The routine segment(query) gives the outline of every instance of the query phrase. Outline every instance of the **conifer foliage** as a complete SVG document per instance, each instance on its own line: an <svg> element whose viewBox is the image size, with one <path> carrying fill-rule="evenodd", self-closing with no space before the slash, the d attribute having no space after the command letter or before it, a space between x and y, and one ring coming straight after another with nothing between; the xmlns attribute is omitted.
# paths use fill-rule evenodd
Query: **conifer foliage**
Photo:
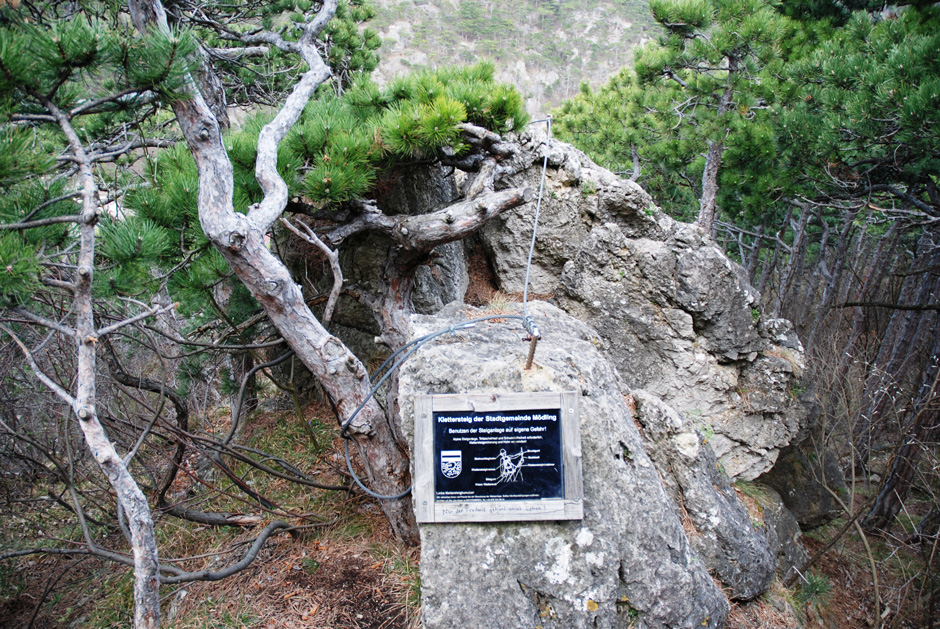
<svg viewBox="0 0 940 629"><path fill-rule="evenodd" d="M890 5L869 1L804 0L782 3L746 0L654 0L650 6L666 34L639 52L634 70L625 70L597 92L586 89L558 112L556 130L605 164L633 174L671 214L709 225L702 212L710 165L716 165L715 236L744 266L771 314L793 320L812 361L826 415L826 431L816 444L841 442L843 460L853 475L879 468L877 449L891 449L875 502L860 521L867 530L889 529L916 485L933 488L932 501L938 501L936 468L924 454L936 451L940 384L940 317L938 313L940 242L940 10L935 3L915 1ZM925 517L919 529L937 536L936 518Z"/></svg>
<svg viewBox="0 0 940 629"><path fill-rule="evenodd" d="M786 20L763 0L654 0L649 7L665 33L636 52L634 71L624 70L596 95L585 88L581 95L563 107L559 116L559 130L566 138L602 148L605 160L619 153L621 159L605 162L622 171L630 163L639 177L642 164L644 186L687 218L695 217L711 233L719 203L724 160L742 159L772 162L774 151L772 136L767 130L768 110L774 99L780 40L787 28ZM604 135L613 131L616 145L605 144ZM596 122L589 122L591 116L601 116Z"/></svg>
<svg viewBox="0 0 940 629"><path fill-rule="evenodd" d="M0 416L0 443L35 449L21 461L49 482L78 520L75 550L30 548L0 555L0 560L36 552L73 552L134 564L135 627L159 626L159 583L221 578L248 565L266 538L289 524L272 520L241 560L222 570L189 572L159 561L152 512L139 482L152 492L160 511L211 525L237 525L245 520L171 504L166 494L187 449L199 445L251 505L272 508L222 460L237 454L230 444L243 417L241 399L233 407L229 437L190 439L184 390L128 370L126 347L154 347L153 333L140 325L176 307L191 320L188 329L223 331L207 345L226 345L251 361L265 356L257 348L285 341L323 384L343 421L366 399L370 384L363 364L315 319L297 283L274 253L279 237L271 231L290 197L294 212L318 215L330 228L324 236L335 248L348 234L369 230L403 239L382 280L402 287L368 303L387 314L389 344L405 338L414 271L438 243L456 240L526 197L517 189L494 191L452 209L455 227L434 220L435 232L422 234L420 217L392 234L392 219L364 201L407 170L445 161L475 170L494 154L494 133L520 129L527 122L519 93L494 82L492 65L418 73L379 89L367 76L377 63L378 37L365 24L375 13L366 1L348 0L205 3L101 2L0 3L0 325L7 372L51 392L59 401L42 404L62 416L50 432L48 420L18 412L12 425ZM369 401L348 433L357 443L373 489L396 494L408 485L407 448L397 441L400 430L392 391L389 405ZM89 531L87 512L119 531L109 506L126 522L133 561L99 545ZM416 542L409 500L382 501L395 532L405 541ZM227 131L229 106L255 103L276 106ZM95 463L109 480L113 496L88 498ZM130 387L142 392L116 414L110 405ZM60 446L82 433L92 458ZM310 486L335 490L291 468L286 477ZM265 463L238 451L237 462L271 470ZM172 462L157 458L167 443L176 444ZM60 473L32 465L37 456ZM186 362L198 372L198 357ZM147 394L161 400L149 407ZM151 360L166 361L156 350Z"/></svg>

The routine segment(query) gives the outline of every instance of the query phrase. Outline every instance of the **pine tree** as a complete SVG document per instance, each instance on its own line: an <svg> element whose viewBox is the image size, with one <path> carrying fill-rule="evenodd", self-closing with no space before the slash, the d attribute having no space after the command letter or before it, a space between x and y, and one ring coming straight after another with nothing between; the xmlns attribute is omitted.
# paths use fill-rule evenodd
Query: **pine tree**
<svg viewBox="0 0 940 629"><path fill-rule="evenodd" d="M631 153L637 154L641 181L666 210L681 218L691 218L696 204L700 223L707 220L704 190L716 165L717 204L724 220L715 222L726 246L745 266L774 315L793 319L809 352L833 367L834 390L844 386L866 346L871 354L858 411L837 410L829 424L851 423L852 458L865 468L872 439L897 439L897 453L865 525L873 530L889 526L903 504L935 419L936 339L940 333L935 313L937 221L940 217L940 194L937 190L940 117L940 14L934 2L907 2L890 7L872 1L801 0L793 3L693 2L652 2L651 7L667 34L638 54L635 75L626 69L598 92L587 90L560 109L556 129L604 163L628 172ZM847 342L838 340L847 302L854 306ZM893 400L913 400L892 411ZM891 435L890 423L904 428Z"/></svg>
<svg viewBox="0 0 940 629"><path fill-rule="evenodd" d="M363 25L373 10L360 0L283 1L261 5L253 2L208 5L196 15L175 4L167 11L157 2L116 3L1 5L0 21L0 241L1 332L18 346L33 375L70 406L91 448L114 484L135 541L135 625L157 626L159 615L158 581L218 578L228 572L157 574L173 569L159 566L148 504L104 432L95 410L97 348L111 346L105 336L168 309L154 295L168 291L197 325L218 318L245 342L254 340L265 311L331 394L344 421L369 389L364 367L344 346L337 350L348 358L339 374L328 358L309 352L313 339L331 337L308 309L299 288L269 248L265 237L291 195L297 211L350 217L376 189L395 179L400 171L442 162L474 170L506 149L493 133L521 129L526 117L517 91L494 83L492 65L415 74L380 89L366 77L376 63L377 36ZM437 243L455 240L526 198L517 189L489 193L448 210L456 218L453 228L437 217L409 217L411 229L394 232L404 238L381 281L401 284L374 301L377 312L389 313L386 335L392 345L404 342L415 270ZM359 445L374 487L387 493L407 485L408 458L390 430L399 424L392 399L389 414L373 400L348 432ZM226 103L279 102L288 103L280 113L258 115L224 135ZM416 542L408 499L382 503L401 538ZM109 363L113 379L157 393L177 404L179 396L147 378L135 379ZM75 357L49 369L48 339L57 336L74 344ZM278 305L282 287L292 312L302 312L303 325L286 324ZM360 223L355 229L382 231L395 219L370 212L377 224ZM260 277L242 273L260 262L267 267ZM218 218L238 226L218 233ZM273 521L261 539L287 524ZM88 541L89 553L113 558ZM229 301L220 303L215 290L224 287ZM432 234L421 233L423 223L435 226Z"/></svg>
<svg viewBox="0 0 940 629"><path fill-rule="evenodd" d="M940 202L935 191L940 141L940 61L935 53L940 45L940 15L935 7L920 9L909 7L888 18L857 12L813 53L789 70L793 81L802 86L799 96L785 111L783 136L789 145L802 148L802 167L833 197L862 198L872 195L893 197L931 215L940 214Z"/></svg>
<svg viewBox="0 0 940 629"><path fill-rule="evenodd" d="M882 343L867 376L857 415L853 417L855 460L867 467L872 440L890 435L892 422L901 428L891 437L897 441L896 453L872 507L861 522L870 530L887 529L907 501L925 445L935 439L937 364L935 339L940 337L940 319L931 310L938 284L936 269L940 197L936 173L940 167L940 64L936 51L940 49L940 11L934 6L907 6L890 13L856 12L847 18L831 40L823 42L816 51L791 69L793 80L803 86L801 97L785 111L783 135L791 146L804 148L793 156L811 183L832 203L863 207L884 222L896 224L889 232L901 234L912 252L911 260L898 272L904 279L904 289L880 301L884 308L898 304L883 329ZM912 400L899 411L892 410L894 398ZM870 229L872 239L886 231Z"/></svg>
<svg viewBox="0 0 940 629"><path fill-rule="evenodd" d="M141 277L133 265L152 264L167 248L161 234L149 224L119 225L107 217L98 191L119 183L95 173L98 165L160 141L156 138L127 140L114 131L126 125L152 129L141 104L163 98L179 98L195 49L195 41L186 34L147 33L144 37L121 39L130 32L106 25L108 6L97 6L98 12L76 12L51 20L56 8L43 5L26 8L2 7L0 31L0 129L5 157L0 167L0 255L5 263L6 275L1 285L6 322L0 329L19 349L35 377L69 407L93 457L112 486L127 521L134 558L135 627L159 626L159 581L157 547L149 505L100 420L97 408L97 344L110 334L140 318L160 312L164 308L144 305L134 317L104 324L93 300L97 292L112 292ZM47 371L42 358L43 336L60 335L74 346L73 364ZM95 274L103 253L110 255L104 275ZM95 250L102 234L107 245ZM59 376L71 371L74 382Z"/></svg>
<svg viewBox="0 0 940 629"><path fill-rule="evenodd" d="M649 132L662 141L661 158L683 161L690 185L694 174L701 171L701 185L696 189L699 205L697 222L711 234L716 214L721 163L727 149L738 140L746 148L756 148L760 144L745 136L754 131L749 126L760 122L772 97L772 75L764 71L778 59L777 45L785 27L781 17L767 4L759 0L655 0L649 5L656 20L667 33L655 44L638 51L635 64L638 81L639 104L653 122Z"/></svg>

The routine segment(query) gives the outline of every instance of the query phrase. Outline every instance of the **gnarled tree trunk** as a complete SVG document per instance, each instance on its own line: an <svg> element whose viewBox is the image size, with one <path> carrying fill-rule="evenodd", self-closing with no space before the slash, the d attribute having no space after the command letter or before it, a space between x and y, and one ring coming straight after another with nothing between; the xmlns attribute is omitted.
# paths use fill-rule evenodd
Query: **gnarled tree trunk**
<svg viewBox="0 0 940 629"><path fill-rule="evenodd" d="M288 52L300 53L309 68L275 117L260 133L255 173L265 198L245 215L234 212L232 166L222 142L220 125L193 82L187 99L172 103L178 122L196 161L199 177L198 210L203 231L268 315L292 350L323 386L335 404L340 418L357 447L373 491L386 496L399 495L410 487L409 454L401 439L400 422L394 402L386 410L370 395L371 383L364 364L338 339L329 333L307 306L301 290L283 263L266 247L265 235L287 206L288 190L276 169L278 145L297 120L314 91L331 73L316 51L315 39L336 10L336 0L325 0L318 16L307 25L299 42L274 42ZM385 301L378 304L384 320L383 331L392 345L401 345L407 340L414 269L435 246L465 237L502 212L531 198L527 192L515 189L483 193L472 200L456 203L438 212L412 217L387 217L376 208L366 208L349 225L331 233L333 244L358 231L379 231L389 237L400 252L390 259L385 278ZM380 501L395 536L408 544L418 544L418 532L409 497ZM140 32L153 28L167 29L166 18L159 0L128 0L133 21ZM499 155L509 150L491 133L465 124L472 143Z"/></svg>

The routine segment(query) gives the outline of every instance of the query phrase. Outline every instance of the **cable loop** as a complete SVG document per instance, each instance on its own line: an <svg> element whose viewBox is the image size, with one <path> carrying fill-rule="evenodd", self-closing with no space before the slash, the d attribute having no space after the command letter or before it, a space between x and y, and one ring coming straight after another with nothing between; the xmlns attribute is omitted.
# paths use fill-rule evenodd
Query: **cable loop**
<svg viewBox="0 0 940 629"><path fill-rule="evenodd" d="M448 334L455 334L459 330L470 328L480 322L497 319L524 319L519 315L500 314L492 315L458 323L438 331L423 336L408 343L397 350L379 367L370 379L374 384L367 396L346 421L341 424L341 436L346 440L345 449L347 468L355 483L370 496L382 500L396 500L404 497L411 491L411 487L396 495L383 495L368 489L354 471L349 451L349 441L353 439L348 430L352 422L378 391L395 370L423 345L441 336ZM385 369L386 371L376 382L375 377Z"/></svg>

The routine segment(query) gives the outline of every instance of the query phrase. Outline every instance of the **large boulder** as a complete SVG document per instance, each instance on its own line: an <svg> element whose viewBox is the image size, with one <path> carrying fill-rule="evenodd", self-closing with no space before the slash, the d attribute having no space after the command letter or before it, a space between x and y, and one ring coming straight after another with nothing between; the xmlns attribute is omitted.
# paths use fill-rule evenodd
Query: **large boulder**
<svg viewBox="0 0 940 629"><path fill-rule="evenodd" d="M536 350L534 369L523 370L529 344L520 340L522 329L515 320L481 324L422 347L401 369L399 398L408 436L413 434L414 393L487 393L573 390L579 392L584 493L584 521L551 522L428 524L421 526L422 618L428 628L501 627L581 628L637 626L653 628L722 627L730 606L687 539L676 508L645 449L624 394L621 380L597 347L602 344L597 332L546 303L534 303L529 307L544 335ZM435 316L416 316L413 320L415 338L482 314L450 305Z"/></svg>
<svg viewBox="0 0 940 629"><path fill-rule="evenodd" d="M792 350L778 351L756 323L756 296L735 271L734 265L693 226L672 222L664 218L661 222L669 227L663 240L628 237L617 223L607 223L593 228L572 260L565 264L556 298L563 308L595 327L604 338L606 350L630 387L646 389L714 435L709 441L730 477L755 478L771 467L780 448L788 444L799 428L800 412L789 390L802 369L802 354Z"/></svg>
<svg viewBox="0 0 940 629"><path fill-rule="evenodd" d="M524 136L517 139L522 149L504 168L511 173L500 184L539 187L544 157L548 163L530 291L554 294L558 305L599 332L604 350L628 386L649 391L700 426L730 478L753 479L770 469L779 453L797 434L804 409L795 399L803 368L803 350L784 321L762 322L756 291L749 285L740 267L728 259L697 226L676 222L661 212L637 184L617 178L569 145L539 136ZM482 234L500 285L506 292L521 292L536 201L500 216Z"/></svg>
<svg viewBox="0 0 940 629"><path fill-rule="evenodd" d="M808 530L825 524L843 512L829 490L844 495L847 491L844 475L836 457L825 448L816 448L812 442L808 442L784 448L774 467L759 480L779 492L783 502L796 518L800 525Z"/></svg>
<svg viewBox="0 0 940 629"><path fill-rule="evenodd" d="M808 411L797 435L787 447L782 450L773 468L759 478L760 482L772 488L778 492L784 504L804 529L811 529L827 523L843 512L833 494L845 496L848 491L842 468L836 456L827 447L828 435L822 418L812 382L808 381L806 387L801 391L800 399Z"/></svg>

